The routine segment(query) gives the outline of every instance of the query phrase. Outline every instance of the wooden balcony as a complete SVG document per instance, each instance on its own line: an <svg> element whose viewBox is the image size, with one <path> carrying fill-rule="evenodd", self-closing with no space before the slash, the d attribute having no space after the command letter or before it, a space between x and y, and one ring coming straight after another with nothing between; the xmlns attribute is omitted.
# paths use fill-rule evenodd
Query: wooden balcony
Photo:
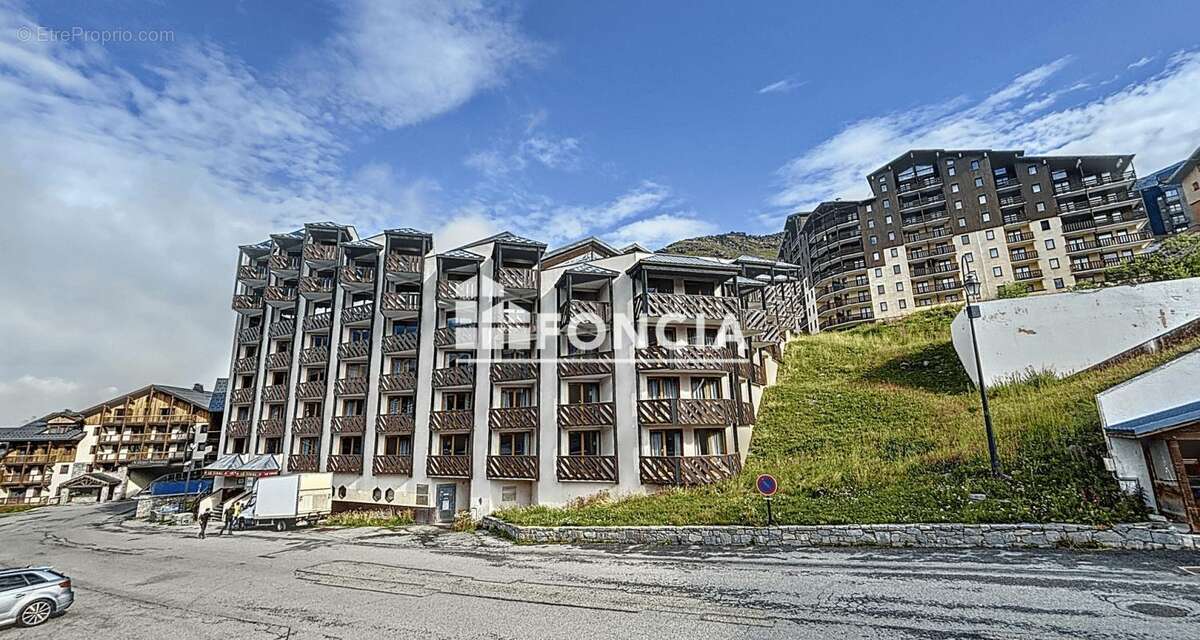
<svg viewBox="0 0 1200 640"><path fill-rule="evenodd" d="M262 305L263 300L261 296L250 294L238 294L233 296L232 303L232 309L237 312L246 315L254 315L261 314L263 310Z"/></svg>
<svg viewBox="0 0 1200 640"><path fill-rule="evenodd" d="M389 355L417 351L419 342L418 334L414 332L400 334L384 335L382 342L382 354Z"/></svg>
<svg viewBox="0 0 1200 640"><path fill-rule="evenodd" d="M538 279L536 271L530 268L516 267L498 267L495 272L496 283L504 288L506 292L521 293L536 291Z"/></svg>
<svg viewBox="0 0 1200 640"><path fill-rule="evenodd" d="M684 486L711 484L730 478L738 474L741 469L740 457L736 454L704 456L641 456L640 461L640 480L645 484Z"/></svg>
<svg viewBox="0 0 1200 640"><path fill-rule="evenodd" d="M331 433L360 434L365 432L366 420L365 415L347 415L343 416L333 416L331 423Z"/></svg>
<svg viewBox="0 0 1200 640"><path fill-rule="evenodd" d="M291 355L290 351L286 351L268 354L266 358L266 369L269 371L289 369L291 362Z"/></svg>
<svg viewBox="0 0 1200 640"><path fill-rule="evenodd" d="M322 432L322 424L323 420L321 416L302 416L294 419L292 423L292 434L297 437L320 436Z"/></svg>
<svg viewBox="0 0 1200 640"><path fill-rule="evenodd" d="M305 332L311 332L327 330L331 328L333 316L331 312L325 311L326 312L315 313L304 317L302 327Z"/></svg>
<svg viewBox="0 0 1200 640"><path fill-rule="evenodd" d="M337 260L338 254L338 249L337 245L306 244L303 249L303 256L304 260L315 266L329 266Z"/></svg>
<svg viewBox="0 0 1200 640"><path fill-rule="evenodd" d="M375 270L373 267L351 266L347 265L340 268L338 278L339 284L351 291L363 291L372 289L375 282Z"/></svg>
<svg viewBox="0 0 1200 640"><path fill-rule="evenodd" d="M475 325L460 325L453 327L441 327L434 330L434 343L437 348L473 348L476 340L477 328Z"/></svg>
<svg viewBox="0 0 1200 640"><path fill-rule="evenodd" d="M722 320L728 317L738 317L740 309L740 301L734 297L703 295L650 293L635 297L635 312L638 316L659 317L670 314L681 315L690 318L702 317L711 320Z"/></svg>
<svg viewBox="0 0 1200 640"><path fill-rule="evenodd" d="M378 475L397 475L412 476L413 461L411 455L375 455L372 461L373 474Z"/></svg>
<svg viewBox="0 0 1200 640"><path fill-rule="evenodd" d="M0 486L12 486L49 485L52 476L48 474L34 476L32 475L9 475L0 477Z"/></svg>
<svg viewBox="0 0 1200 640"><path fill-rule="evenodd" d="M320 380L314 381L301 382L297 385L296 396L297 400L324 400L326 393L326 381Z"/></svg>
<svg viewBox="0 0 1200 640"><path fill-rule="evenodd" d="M702 345L685 345L675 348L659 345L636 350L636 367L638 371L673 370L696 371L728 371L738 363L734 360L742 360L727 348Z"/></svg>
<svg viewBox="0 0 1200 640"><path fill-rule="evenodd" d="M420 293L410 292L386 292L382 295L381 304L381 310L384 316L391 318L416 315L420 312L421 298Z"/></svg>
<svg viewBox="0 0 1200 640"><path fill-rule="evenodd" d="M369 324L374 314L374 302L358 304L344 308L341 313L341 321L343 325L354 325Z"/></svg>
<svg viewBox="0 0 1200 640"><path fill-rule="evenodd" d="M270 256L268 260L268 267L271 271L284 276L297 274L300 267L300 260L298 256L294 256L283 254L276 254Z"/></svg>
<svg viewBox="0 0 1200 640"><path fill-rule="evenodd" d="M293 318L284 318L271 323L269 327L269 336L272 338L283 338L292 336L295 329L295 322Z"/></svg>
<svg viewBox="0 0 1200 640"><path fill-rule="evenodd" d="M244 373L255 373L257 369L258 361L257 355L252 357L242 358L235 360L233 368L234 372L239 374Z"/></svg>
<svg viewBox="0 0 1200 640"><path fill-rule="evenodd" d="M300 352L300 364L303 366L309 366L322 365L328 363L329 349L328 345L320 345L307 348Z"/></svg>
<svg viewBox="0 0 1200 640"><path fill-rule="evenodd" d="M419 277L422 272L423 260L421 256L401 253L394 251L388 254L385 260L385 271L388 278L395 280L411 280Z"/></svg>
<svg viewBox="0 0 1200 640"><path fill-rule="evenodd" d="M285 433L285 421L281 418L267 418L259 421L257 434L259 438L276 437L282 437Z"/></svg>
<svg viewBox="0 0 1200 640"><path fill-rule="evenodd" d="M287 458L287 470L292 473L319 472L319 457L315 454L290 454Z"/></svg>
<svg viewBox="0 0 1200 640"><path fill-rule="evenodd" d="M239 344L253 344L261 341L262 331L261 327L247 327L238 331L237 340Z"/></svg>
<svg viewBox="0 0 1200 640"><path fill-rule="evenodd" d="M557 408L557 420L559 428L586 427L611 427L615 425L615 402L594 402L592 403L560 404Z"/></svg>
<svg viewBox="0 0 1200 640"><path fill-rule="evenodd" d="M327 471L337 473L347 473L360 474L362 470L362 455L338 454L332 454L327 459Z"/></svg>
<svg viewBox="0 0 1200 640"><path fill-rule="evenodd" d="M536 362L517 361L505 362L493 362L490 366L490 378L493 383L502 382L529 381L536 379L538 372L538 366Z"/></svg>
<svg viewBox="0 0 1200 640"><path fill-rule="evenodd" d="M265 402L281 402L286 401L288 393L287 384L274 385L264 386L262 392L262 400Z"/></svg>
<svg viewBox="0 0 1200 640"><path fill-rule="evenodd" d="M486 471L488 479L499 480L538 480L538 457L529 455L488 455L486 462Z"/></svg>
<svg viewBox="0 0 1200 640"><path fill-rule="evenodd" d="M411 413L385 413L377 416L376 425L376 434L394 434L413 433L415 426L415 415Z"/></svg>
<svg viewBox="0 0 1200 640"><path fill-rule="evenodd" d="M716 426L728 426L737 424L737 409L735 401L728 399L647 399L638 401L638 420L643 425Z"/></svg>
<svg viewBox="0 0 1200 640"><path fill-rule="evenodd" d="M244 388L231 390L229 396L229 401L234 404L245 404L253 402L255 397L255 390L251 387Z"/></svg>
<svg viewBox="0 0 1200 640"><path fill-rule="evenodd" d="M556 461L556 473L558 481L595 482L610 482L614 483L618 481L617 466L617 458L613 456L581 456L559 455Z"/></svg>
<svg viewBox="0 0 1200 640"><path fill-rule="evenodd" d="M417 378L414 373L406 372L383 374L380 378L379 387L380 393L386 393L407 392L415 390L417 385Z"/></svg>
<svg viewBox="0 0 1200 640"><path fill-rule="evenodd" d="M231 420L226 427L226 431L227 437L232 438L246 437L249 435L251 424L250 420Z"/></svg>
<svg viewBox="0 0 1200 640"><path fill-rule="evenodd" d="M276 307L286 307L295 305L297 293L296 288L292 287L269 286L264 289L263 298L269 305Z"/></svg>
<svg viewBox="0 0 1200 640"><path fill-rule="evenodd" d="M369 340L341 342L338 347L338 356L339 360L361 360L369 357L371 349L371 344Z"/></svg>
<svg viewBox="0 0 1200 640"><path fill-rule="evenodd" d="M477 293L474 281L455 281L444 279L439 279L437 283L437 298L439 302L444 302L451 303L461 301L473 301L477 299Z"/></svg>
<svg viewBox="0 0 1200 640"><path fill-rule="evenodd" d="M523 407L495 408L489 410L489 428L498 431L529 430L534 430L538 428L539 421L538 410L536 406Z"/></svg>
<svg viewBox="0 0 1200 640"><path fill-rule="evenodd" d="M339 396L362 396L366 395L368 387L368 379L364 377L357 377L353 378L342 378L335 381L335 394Z"/></svg>
<svg viewBox="0 0 1200 640"><path fill-rule="evenodd" d="M332 297L334 282L333 278L329 277L313 276L306 276L299 279L299 291L306 299L313 300L326 300Z"/></svg>
<svg viewBox="0 0 1200 640"><path fill-rule="evenodd" d="M427 467L426 472L429 477L461 478L471 478L471 455L432 455L427 457Z"/></svg>
<svg viewBox="0 0 1200 640"><path fill-rule="evenodd" d="M592 377L610 375L614 372L613 357L613 352L607 351L605 352L582 353L571 355L560 356L558 362L558 374L560 378L585 377Z"/></svg>
<svg viewBox="0 0 1200 640"><path fill-rule="evenodd" d="M608 324L611 320L611 307L607 302L583 300L570 300L561 304L559 308L559 323L560 329L566 329L573 323L579 332L594 333L597 325Z"/></svg>
<svg viewBox="0 0 1200 640"><path fill-rule="evenodd" d="M431 382L434 388L444 388L474 386L475 382L475 365L460 365L458 366L433 369Z"/></svg>
<svg viewBox="0 0 1200 640"><path fill-rule="evenodd" d="M474 421L474 410L438 410L430 412L429 421L429 430L434 431L444 432L453 431L469 431L473 429Z"/></svg>
<svg viewBox="0 0 1200 640"><path fill-rule="evenodd" d="M257 265L240 265L237 270L237 279L242 282L248 284L261 284L266 281L267 274L266 269Z"/></svg>
<svg viewBox="0 0 1200 640"><path fill-rule="evenodd" d="M757 309L742 309L742 315L741 328L744 334L748 336L753 336L760 335L767 331L775 324L775 319L771 313L765 310Z"/></svg>

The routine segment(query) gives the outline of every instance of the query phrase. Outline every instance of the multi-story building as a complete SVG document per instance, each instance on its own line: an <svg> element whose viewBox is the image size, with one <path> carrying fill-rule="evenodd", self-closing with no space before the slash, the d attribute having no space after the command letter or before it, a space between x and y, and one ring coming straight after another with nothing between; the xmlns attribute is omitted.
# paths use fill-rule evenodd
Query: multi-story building
<svg viewBox="0 0 1200 640"><path fill-rule="evenodd" d="M730 261L650 253L635 245L621 250L592 238L548 252L544 243L505 233L435 254L431 234L399 228L362 240L352 227L320 222L241 249L232 307L238 313L221 450L224 456L211 466L214 475L251 477L272 472L332 472L335 508L370 506L415 509L421 517L446 521L465 509L480 515L506 504L554 504L605 490L628 492L721 480L740 470L763 386L773 381L783 339L804 328L806 306L797 266L752 258ZM632 339L640 324L642 342Z"/></svg>
<svg viewBox="0 0 1200 640"><path fill-rule="evenodd" d="M1171 165L1138 180L1135 187L1142 197L1150 226L1155 234L1160 236L1176 234L1196 229L1200 218L1200 175L1196 162L1200 157L1200 148L1190 158Z"/></svg>
<svg viewBox="0 0 1200 640"><path fill-rule="evenodd" d="M70 411L60 411L18 427L0 429L0 504L45 504L55 495L60 484L72 477L72 464L76 459L79 443L84 437L83 416Z"/></svg>
<svg viewBox="0 0 1200 640"><path fill-rule="evenodd" d="M1062 290L1081 282L1103 278L1104 269L1128 260L1145 249L1152 239L1141 198L1133 186L1136 179L1130 155L1096 156L1026 156L1020 151L972 150L913 150L866 176L874 196L865 200L824 202L813 210L789 216L779 258L798 264L814 288L819 329L843 328L877 318L897 317L925 307L961 301L964 270L977 278L984 298L996 297L999 287L1017 282L1031 292Z"/></svg>

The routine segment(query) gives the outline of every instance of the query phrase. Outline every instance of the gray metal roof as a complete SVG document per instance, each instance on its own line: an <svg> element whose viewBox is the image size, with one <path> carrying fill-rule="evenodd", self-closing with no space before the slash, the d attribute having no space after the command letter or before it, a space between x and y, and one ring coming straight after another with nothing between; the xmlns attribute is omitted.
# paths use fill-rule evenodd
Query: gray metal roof
<svg viewBox="0 0 1200 640"><path fill-rule="evenodd" d="M610 255L617 255L621 252L602 240L594 236L590 236L580 240L558 247L544 254L543 259L549 259L568 251L587 244L594 244L610 253Z"/></svg>
<svg viewBox="0 0 1200 640"><path fill-rule="evenodd" d="M31 442L58 442L77 441L83 438L84 432L82 426L83 416L73 411L61 411L53 413L20 426L0 429L0 442L26 441ZM58 417L66 417L75 420L80 424L72 425L50 425L48 421Z"/></svg>
<svg viewBox="0 0 1200 640"><path fill-rule="evenodd" d="M229 382L229 378L218 378L215 382L209 406L210 413L216 414L224 411Z"/></svg>
<svg viewBox="0 0 1200 640"><path fill-rule="evenodd" d="M81 484L86 484L90 481L109 486L120 484L123 480L119 477L103 472L95 471L79 475L64 482L59 486L69 488Z"/></svg>
<svg viewBox="0 0 1200 640"><path fill-rule="evenodd" d="M766 286L767 283L750 278L748 278L739 275L736 280L740 288L741 287L761 287Z"/></svg>
<svg viewBox="0 0 1200 640"><path fill-rule="evenodd" d="M384 231L385 234L396 235L410 236L427 237L431 238L433 234L412 228L394 228L392 229L388 229Z"/></svg>
<svg viewBox="0 0 1200 640"><path fill-rule="evenodd" d="M738 266L723 262L715 259L679 254L670 254L656 253L642 259L635 265L651 265L709 269L732 271L741 270Z"/></svg>
<svg viewBox="0 0 1200 640"><path fill-rule="evenodd" d="M581 263L568 268L563 272L569 274L591 275L609 277L616 277L620 274L615 271L585 263Z"/></svg>
<svg viewBox="0 0 1200 640"><path fill-rule="evenodd" d="M305 229L312 228L338 230L348 228L348 225L343 225L330 221L320 221L316 222L311 222L304 225Z"/></svg>
<svg viewBox="0 0 1200 640"><path fill-rule="evenodd" d="M448 251L437 255L439 257L472 261L482 261L485 259L480 255L460 248Z"/></svg>
<svg viewBox="0 0 1200 640"><path fill-rule="evenodd" d="M110 399L83 410L82 414L89 414L108 404L113 404L118 400L123 400L128 397L135 396L147 391L151 388L171 395L203 409L209 409L213 395L213 391L197 391L192 388L179 387L167 385L152 384Z"/></svg>
<svg viewBox="0 0 1200 640"><path fill-rule="evenodd" d="M382 246L374 242L363 239L358 240L341 242L340 245L345 248L358 249L364 249L377 251L382 249Z"/></svg>
<svg viewBox="0 0 1200 640"><path fill-rule="evenodd" d="M546 244L542 242L519 236L507 231L506 231L480 242L492 241L520 245L524 245L532 247L545 248Z"/></svg>

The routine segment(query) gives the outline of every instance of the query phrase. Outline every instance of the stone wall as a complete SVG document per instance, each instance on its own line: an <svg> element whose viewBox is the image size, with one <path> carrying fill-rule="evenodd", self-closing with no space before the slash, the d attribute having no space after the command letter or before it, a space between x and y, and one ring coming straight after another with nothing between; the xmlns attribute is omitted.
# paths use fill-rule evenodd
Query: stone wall
<svg viewBox="0 0 1200 640"><path fill-rule="evenodd" d="M1164 523L1121 524L1109 527L1069 524L915 524L778 526L774 527L724 526L558 527L521 527L490 517L483 518L482 526L512 540L523 543L606 543L672 545L813 547L818 546L872 546L940 548L1047 548L1064 547L1169 550L1200 550L1200 536L1183 533Z"/></svg>

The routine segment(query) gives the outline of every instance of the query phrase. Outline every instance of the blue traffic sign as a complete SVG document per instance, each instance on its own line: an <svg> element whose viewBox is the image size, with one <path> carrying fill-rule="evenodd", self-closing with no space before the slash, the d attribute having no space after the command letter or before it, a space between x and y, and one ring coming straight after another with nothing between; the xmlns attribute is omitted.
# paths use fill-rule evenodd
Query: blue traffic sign
<svg viewBox="0 0 1200 640"><path fill-rule="evenodd" d="M765 497L772 497L778 490L778 484L775 478L769 474L760 474L756 480L756 486L759 493Z"/></svg>

